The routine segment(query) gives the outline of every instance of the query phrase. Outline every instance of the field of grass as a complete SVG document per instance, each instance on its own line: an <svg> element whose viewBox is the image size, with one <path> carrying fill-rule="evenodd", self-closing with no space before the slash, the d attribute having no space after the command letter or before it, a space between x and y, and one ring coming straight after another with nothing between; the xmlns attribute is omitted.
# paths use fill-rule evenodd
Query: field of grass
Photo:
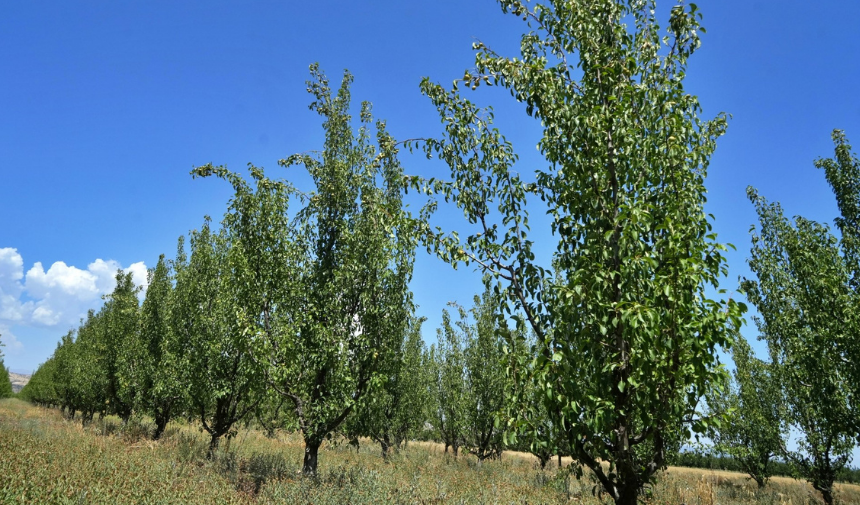
<svg viewBox="0 0 860 505"><path fill-rule="evenodd" d="M556 503L601 504L610 501L593 495L594 482L587 477L577 481L554 468L541 471L531 456L507 452L501 461L488 461L481 465L467 456L455 461L434 444L414 443L384 463L375 444L365 443L358 452L346 444L329 444L320 454L320 476L315 480L299 477L302 452L301 438L289 434L272 440L253 430L240 430L236 437L222 448L213 462L205 459L207 440L198 430L180 423L171 424L160 442L147 441L149 425L132 422L122 430L117 419L97 420L84 429L78 421L64 421L58 411L43 409L14 399L0 401L0 503L36 504L123 503L157 504L182 503L306 503L310 504L377 503L429 504ZM777 477L763 492L741 474L671 467L652 490L645 503L670 505L801 504L820 503L816 493L807 484ZM860 503L860 486L838 485L838 497L845 503Z"/></svg>

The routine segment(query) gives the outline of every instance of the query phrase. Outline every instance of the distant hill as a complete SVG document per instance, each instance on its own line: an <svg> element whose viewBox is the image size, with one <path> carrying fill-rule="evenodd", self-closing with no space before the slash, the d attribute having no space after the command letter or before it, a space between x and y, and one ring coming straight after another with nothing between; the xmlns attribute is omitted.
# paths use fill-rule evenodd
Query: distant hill
<svg viewBox="0 0 860 505"><path fill-rule="evenodd" d="M29 381L32 375L21 374L12 372L9 373L10 380L12 384L12 388L14 393L18 393Z"/></svg>

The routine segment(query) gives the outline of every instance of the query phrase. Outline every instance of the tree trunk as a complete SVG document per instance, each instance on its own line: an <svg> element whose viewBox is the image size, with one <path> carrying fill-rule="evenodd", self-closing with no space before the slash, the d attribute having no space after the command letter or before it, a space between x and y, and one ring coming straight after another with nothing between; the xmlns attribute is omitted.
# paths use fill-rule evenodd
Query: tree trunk
<svg viewBox="0 0 860 505"><path fill-rule="evenodd" d="M622 478L616 487L618 495L615 499L615 505L637 505L640 488L638 484L638 476L631 472L623 472L621 476Z"/></svg>
<svg viewBox="0 0 860 505"><path fill-rule="evenodd" d="M154 434L153 432L152 440L159 440L165 430L166 426L168 422L168 418L165 416L163 417L157 417L155 421L156 421L156 428Z"/></svg>
<svg viewBox="0 0 860 505"><path fill-rule="evenodd" d="M615 505L638 505L638 489L634 488L628 486L622 489L620 494L615 500Z"/></svg>
<svg viewBox="0 0 860 505"><path fill-rule="evenodd" d="M380 443L381 447L382 457L385 462L389 461L390 444L390 440L387 434L380 438Z"/></svg>
<svg viewBox="0 0 860 505"><path fill-rule="evenodd" d="M215 434L211 434L210 444L207 453L207 459L212 460L215 452L219 446L220 436Z"/></svg>
<svg viewBox="0 0 860 505"><path fill-rule="evenodd" d="M834 502L832 491L832 482L830 486L826 486L818 484L813 486L816 489L822 494L822 497L826 505L832 505Z"/></svg>
<svg viewBox="0 0 860 505"><path fill-rule="evenodd" d="M309 477L316 476L318 463L318 451L321 444L318 442L312 442L306 441L302 473L304 476Z"/></svg>

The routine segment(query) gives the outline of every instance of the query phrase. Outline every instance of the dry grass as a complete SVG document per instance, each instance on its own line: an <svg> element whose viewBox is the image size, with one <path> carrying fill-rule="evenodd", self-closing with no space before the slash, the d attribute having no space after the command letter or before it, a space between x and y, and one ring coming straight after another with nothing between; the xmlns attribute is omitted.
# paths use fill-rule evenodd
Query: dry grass
<svg viewBox="0 0 860 505"><path fill-rule="evenodd" d="M690 481L695 479L699 482L707 482L718 491L717 499L714 503L736 503L730 500L744 500L746 495L752 497L744 501L737 501L737 503L745 503L804 504L813 504L823 503L818 492L813 489L808 483L787 477L777 476L771 478L765 489L760 491L754 481L745 474L730 471L680 467L669 467L667 474L681 481ZM843 504L860 504L860 485L835 483L836 496Z"/></svg>
<svg viewBox="0 0 860 505"><path fill-rule="evenodd" d="M609 501L595 496L595 482L587 477L578 481L553 468L542 472L531 455L507 452L501 461L489 461L479 466L473 458L444 456L440 444L412 443L388 464L382 462L377 444L364 443L358 452L346 444L328 444L320 454L320 478L313 480L299 477L303 443L296 435L283 435L271 440L252 430L241 430L213 462L205 459L206 439L197 429L181 424L171 424L161 442L145 440L149 427L132 424L122 430L116 420L97 421L85 429L75 422L63 421L58 412L37 408L17 400L0 400L0 503L131 503L154 504L185 503L311 503L315 504L368 503L476 504L481 503L555 503L600 504ZM821 502L807 484L777 478L763 492L741 474L672 467L650 491L647 503L657 505L809 504ZM843 485L837 488L843 503L860 503L860 487Z"/></svg>

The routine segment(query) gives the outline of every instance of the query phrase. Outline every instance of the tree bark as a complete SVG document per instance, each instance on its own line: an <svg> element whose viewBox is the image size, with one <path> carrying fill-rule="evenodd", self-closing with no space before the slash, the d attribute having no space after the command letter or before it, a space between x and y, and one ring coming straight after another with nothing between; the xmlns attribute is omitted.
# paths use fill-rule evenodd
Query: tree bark
<svg viewBox="0 0 860 505"><path fill-rule="evenodd" d="M634 485L626 485L620 489L620 492L617 498L615 498L615 505L638 505L638 501L639 487Z"/></svg>
<svg viewBox="0 0 860 505"><path fill-rule="evenodd" d="M381 449L383 461L388 462L389 460L390 451L391 447L390 440L389 436L386 434L381 437L380 440Z"/></svg>
<svg viewBox="0 0 860 505"><path fill-rule="evenodd" d="M316 476L318 463L318 451L321 444L318 442L312 442L306 441L302 473L305 477L311 477Z"/></svg>
<svg viewBox="0 0 860 505"><path fill-rule="evenodd" d="M637 505L640 491L642 487L639 474L629 465L625 465L618 468L619 478L615 481L614 486L617 496L614 497L616 505Z"/></svg>
<svg viewBox="0 0 860 505"><path fill-rule="evenodd" d="M826 505L831 505L834 503L832 491L832 484L828 487L819 484L812 486L816 489L822 494L822 497Z"/></svg>
<svg viewBox="0 0 860 505"><path fill-rule="evenodd" d="M156 421L156 428L154 434L153 432L152 440L159 440L165 430L166 426L168 422L168 417L157 417L155 421Z"/></svg>
<svg viewBox="0 0 860 505"><path fill-rule="evenodd" d="M213 434L211 434L210 444L207 453L207 459L211 460L213 458L214 454L218 447L220 439L220 436Z"/></svg>

